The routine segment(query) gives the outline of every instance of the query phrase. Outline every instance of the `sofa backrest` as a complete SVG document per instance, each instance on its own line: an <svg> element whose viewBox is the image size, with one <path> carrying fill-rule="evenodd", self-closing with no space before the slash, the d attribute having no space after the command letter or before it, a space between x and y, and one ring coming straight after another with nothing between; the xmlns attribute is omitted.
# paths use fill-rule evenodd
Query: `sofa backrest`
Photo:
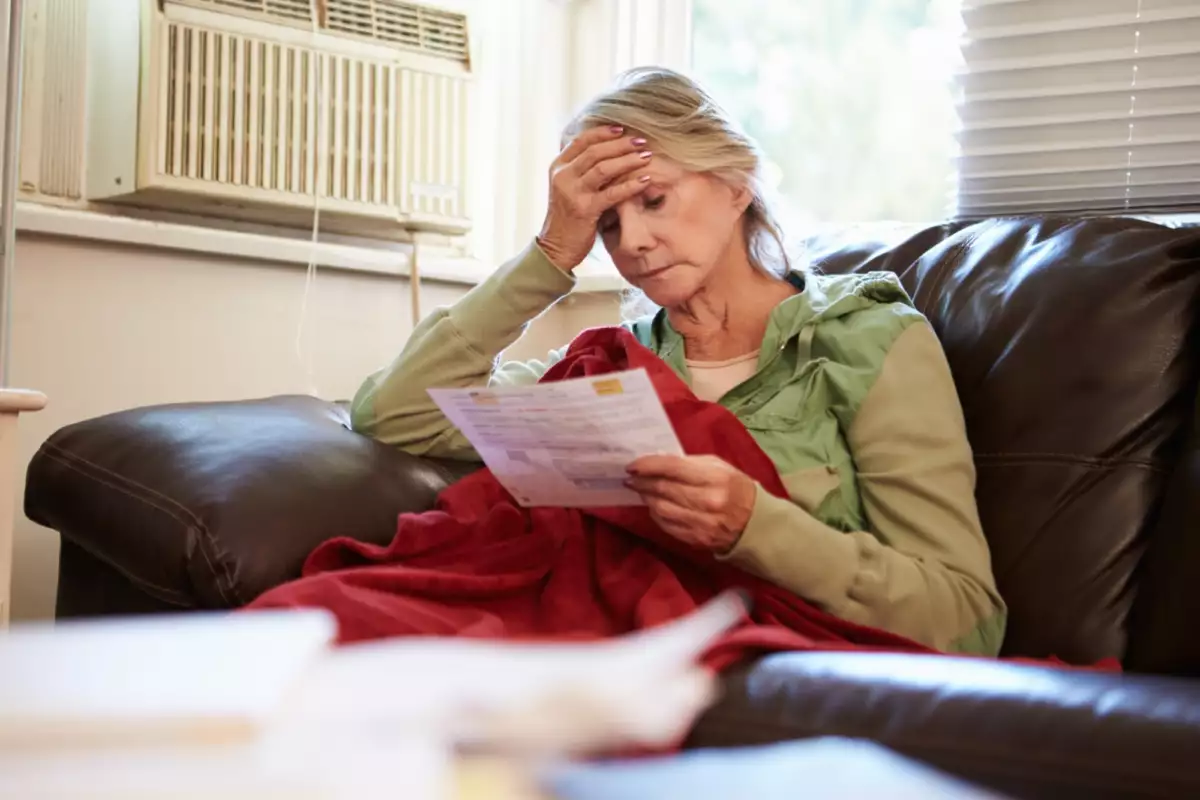
<svg viewBox="0 0 1200 800"><path fill-rule="evenodd" d="M999 587L1010 608L1005 654L1040 657L1054 655L1077 664L1115 656L1173 673L1200 669L1200 647L1182 651L1163 644L1194 635L1185 615L1162 616L1163 604L1200 596L1192 575L1200 575L1199 521L1184 506L1200 493L1200 466L1184 458L1200 372L1200 230L1129 218L1075 219L1038 217L991 220L971 225L937 227L874 242L860 230L848 238L811 240L807 255L815 268L828 272L895 271L940 336L956 380L978 469L977 497ZM1172 584L1171 593L1140 604L1135 625L1130 621L1140 584L1150 576ZM1162 514L1170 486L1173 504Z"/></svg>

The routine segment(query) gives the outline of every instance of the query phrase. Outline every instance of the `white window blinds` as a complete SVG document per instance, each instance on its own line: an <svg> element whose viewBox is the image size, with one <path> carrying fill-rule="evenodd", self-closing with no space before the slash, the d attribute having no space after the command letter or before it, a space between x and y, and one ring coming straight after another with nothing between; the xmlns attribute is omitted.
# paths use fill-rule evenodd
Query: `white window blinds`
<svg viewBox="0 0 1200 800"><path fill-rule="evenodd" d="M958 217L969 218L1034 212L1158 212L1200 209L1200 0L963 0L965 69L958 82L960 120L957 205Z"/></svg>

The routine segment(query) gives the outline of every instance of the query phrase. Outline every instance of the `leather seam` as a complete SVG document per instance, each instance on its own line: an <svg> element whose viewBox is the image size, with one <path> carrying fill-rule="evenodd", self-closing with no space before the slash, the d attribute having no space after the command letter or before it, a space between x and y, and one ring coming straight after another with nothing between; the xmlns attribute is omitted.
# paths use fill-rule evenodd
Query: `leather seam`
<svg viewBox="0 0 1200 800"><path fill-rule="evenodd" d="M244 605L230 573L227 559L219 558L225 577L226 587L219 578L213 561L208 552L208 546L213 546L215 538L203 530L204 535L198 538L198 549L210 571L217 580L214 582L226 606L237 607ZM231 604L229 595L232 595L233 602Z"/></svg>
<svg viewBox="0 0 1200 800"><path fill-rule="evenodd" d="M963 237L963 240L953 245L949 253L946 253L944 270L952 272L958 268L964 256L967 252L975 243L979 237L981 232L977 226L972 229L967 229L967 235Z"/></svg>
<svg viewBox="0 0 1200 800"><path fill-rule="evenodd" d="M1102 469L1124 467L1139 467L1158 472L1164 472L1168 469L1160 463L1144 459L1106 459L1061 453L1045 452L1032 452L1028 453L975 453L974 457L977 462L986 462L993 464L1063 463Z"/></svg>
<svg viewBox="0 0 1200 800"><path fill-rule="evenodd" d="M75 471L143 503L161 511L179 523L187 530L196 530L200 544L199 549L214 579L214 583L223 601L228 605L233 605L223 583L227 581L232 589L232 577L227 563L222 559L224 582L218 573L204 546L206 542L211 543L214 538L202 520L192 511L177 501L140 483L92 462L51 442L45 442L43 448L48 457L54 452L60 462L72 467ZM172 508L176 509L191 520L191 524L177 516ZM157 498L169 504L172 509L154 502L150 498ZM91 475L79 464L94 471ZM108 476L109 480L103 479L100 475ZM235 592L234 602L238 599Z"/></svg>
<svg viewBox="0 0 1200 800"><path fill-rule="evenodd" d="M99 553L95 552L86 545L72 538L71 543L116 572L136 588L143 591L159 600L182 608L191 609L197 608L194 600L185 593L156 584L134 574L121 565L110 560Z"/></svg>
<svg viewBox="0 0 1200 800"><path fill-rule="evenodd" d="M82 549L90 555L116 571L136 586L149 591L165 602L182 605L189 608L194 607L192 599L185 593L156 584L134 574L121 565L89 547L84 541L71 538L71 542ZM94 475L90 475L68 460L48 452L43 454L49 459L65 467L126 494L131 494L121 487L113 485ZM181 521L166 510L135 495L129 495L163 512L177 522Z"/></svg>
<svg viewBox="0 0 1200 800"><path fill-rule="evenodd" d="M118 482L123 483L134 489L139 491L150 497L156 498L175 508L189 518L189 523L203 528L203 523L191 510L172 498L129 478L91 461L52 442L45 442L44 447L48 450L52 450L61 457L78 463L105 475ZM151 504L167 513L173 513L168 509L153 503ZM131 490L122 488L123 493L132 494ZM139 496L138 499L146 499Z"/></svg>

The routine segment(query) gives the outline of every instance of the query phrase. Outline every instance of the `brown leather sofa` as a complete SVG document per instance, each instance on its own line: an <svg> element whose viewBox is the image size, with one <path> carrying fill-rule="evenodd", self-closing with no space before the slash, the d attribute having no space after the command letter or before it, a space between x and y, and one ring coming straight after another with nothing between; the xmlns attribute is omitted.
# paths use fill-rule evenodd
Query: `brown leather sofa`
<svg viewBox="0 0 1200 800"><path fill-rule="evenodd" d="M941 336L962 398L978 466L978 499L999 585L1012 610L1003 660L823 653L770 656L729 674L723 699L698 722L688 746L730 746L830 734L867 738L1017 797L1200 796L1200 584L1200 443L1196 431L1197 384L1200 379L1200 229L1160 220L1028 218L934 227L893 239L854 234L813 242L808 254L823 271L895 270ZM295 575L306 553L324 538L342 534L382 543L391 537L397 512L427 508L439 490L471 467L419 460L352 433L343 406L295 395L241 402L164 406L129 410L65 427L47 441L29 467L25 508L29 518L62 532L59 617L230 608ZM1053 656L1077 665L1120 658L1125 674L1033 666L1010 659Z"/></svg>

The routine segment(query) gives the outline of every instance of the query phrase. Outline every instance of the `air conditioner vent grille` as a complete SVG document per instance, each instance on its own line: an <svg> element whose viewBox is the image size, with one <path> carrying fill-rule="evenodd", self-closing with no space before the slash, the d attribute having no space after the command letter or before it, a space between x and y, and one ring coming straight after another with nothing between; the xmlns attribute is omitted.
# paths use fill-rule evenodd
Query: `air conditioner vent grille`
<svg viewBox="0 0 1200 800"><path fill-rule="evenodd" d="M466 16L399 0L328 0L326 26L330 31L344 33L396 44L415 51L465 62L469 60Z"/></svg>
<svg viewBox="0 0 1200 800"><path fill-rule="evenodd" d="M386 64L315 53L307 49L220 32L173 25L168 29L165 127L160 165L163 174L245 187L383 205L393 202L391 178L395 168L394 121L397 116L395 67ZM326 96L319 101L316 88L325 84ZM324 121L318 120L318 109L326 114Z"/></svg>
<svg viewBox="0 0 1200 800"><path fill-rule="evenodd" d="M316 51L311 48L167 21L159 42L164 79L156 89L155 173L171 185L256 200L305 206L314 195L327 200L326 208L395 218L462 219L464 214L466 78L415 71L391 63Z"/></svg>
<svg viewBox="0 0 1200 800"><path fill-rule="evenodd" d="M315 6L320 10L319 27L329 33L352 36L399 46L407 50L439 58L469 63L468 29L466 15L399 0L324 0L323 4L310 0L171 0L178 4L240 14L295 27L311 27Z"/></svg>
<svg viewBox="0 0 1200 800"><path fill-rule="evenodd" d="M293 25L300 24L311 29L313 18L313 8L314 0L173 0L180 4L220 11L238 11L254 17L260 17L268 21L281 22Z"/></svg>

